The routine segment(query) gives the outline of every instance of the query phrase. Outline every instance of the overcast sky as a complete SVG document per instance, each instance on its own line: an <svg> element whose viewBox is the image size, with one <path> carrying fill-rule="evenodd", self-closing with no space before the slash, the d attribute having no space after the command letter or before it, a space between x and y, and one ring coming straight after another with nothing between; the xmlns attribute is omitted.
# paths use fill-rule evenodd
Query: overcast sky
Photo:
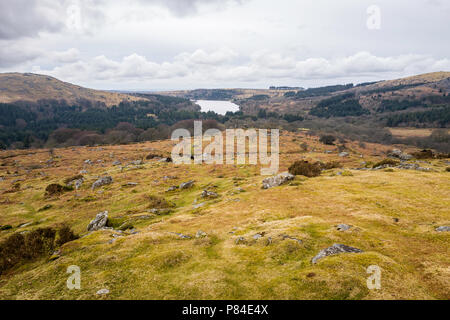
<svg viewBox="0 0 450 320"><path fill-rule="evenodd" d="M97 89L153 90L244 87L249 88L265 88L271 85L283 85L311 87L330 84L390 79L427 72L450 71L450 1L444 0L219 0L0 0L0 72L31 72L52 75L62 80Z"/></svg>

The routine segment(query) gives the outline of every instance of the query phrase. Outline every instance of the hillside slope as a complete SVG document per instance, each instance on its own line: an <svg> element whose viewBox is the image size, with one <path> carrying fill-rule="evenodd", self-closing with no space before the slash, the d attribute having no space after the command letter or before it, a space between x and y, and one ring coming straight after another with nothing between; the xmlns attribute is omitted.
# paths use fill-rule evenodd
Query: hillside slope
<svg viewBox="0 0 450 320"><path fill-rule="evenodd" d="M0 243L12 235L65 223L83 238L64 244L51 259L48 255L34 261L17 265L0 276L0 299L448 299L450 290L449 232L438 232L436 228L450 225L450 212L448 159L431 159L426 163L414 159L404 163L404 168L372 170L363 167L384 159L391 147L368 143L363 149L356 141L347 143L348 157L340 158L336 147L320 144L318 137L282 132L281 137L280 172L299 159L325 162L340 161L343 168L327 170L318 178L296 177L292 183L266 190L261 189L262 177L257 167L248 165L179 165L146 158L148 154L169 153L174 143L169 140L159 142L97 148L77 148L0 152L0 212L0 225L13 227L0 232ZM83 169L84 182L79 189L48 197L44 196L46 187L77 175ZM310 261L319 252L335 243L362 249L363 253L348 253L327 257L314 264ZM86 232L89 222L106 209L113 229ZM381 272L381 290L368 290L366 269L372 265L380 266ZM79 266L81 271L81 290L69 290L66 286L68 266ZM113 178L112 184L93 190L91 184L105 174ZM167 192L168 188L190 180L196 180L191 188ZM206 189L219 194L218 198L204 198L201 193ZM107 296L95 295L101 288L110 290ZM415 165L431 168L427 170L404 169ZM345 231L337 229L338 224L353 226ZM302 151L300 143L307 143L309 151Z"/></svg>
<svg viewBox="0 0 450 320"><path fill-rule="evenodd" d="M116 105L123 101L135 101L143 99L129 95L83 88L79 86L64 82L50 76L27 73L4 73L0 75L0 103L10 103L18 101L31 101L35 102L42 99L66 100L69 103L74 103L81 99L92 101L102 102L109 106Z"/></svg>

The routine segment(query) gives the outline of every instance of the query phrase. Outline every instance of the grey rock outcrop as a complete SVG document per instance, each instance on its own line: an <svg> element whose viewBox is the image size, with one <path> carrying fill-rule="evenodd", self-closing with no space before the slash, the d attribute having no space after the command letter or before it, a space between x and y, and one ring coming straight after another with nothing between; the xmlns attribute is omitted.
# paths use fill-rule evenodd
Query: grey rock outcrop
<svg viewBox="0 0 450 320"><path fill-rule="evenodd" d="M311 260L312 264L316 264L318 260L322 259L328 256L335 255L342 253L362 253L363 251L359 249L341 244L332 244L334 245L321 251Z"/></svg>
<svg viewBox="0 0 450 320"><path fill-rule="evenodd" d="M346 231L350 229L351 227L352 229L352 226L345 224L341 224L337 225L337 230L340 231Z"/></svg>
<svg viewBox="0 0 450 320"><path fill-rule="evenodd" d="M211 198L209 199L217 198L219 195L216 193L211 191L205 190L204 190L201 195L202 198Z"/></svg>
<svg viewBox="0 0 450 320"><path fill-rule="evenodd" d="M89 224L87 228L88 231L96 231L101 229L105 227L108 221L108 211L105 211L98 214L97 215Z"/></svg>
<svg viewBox="0 0 450 320"><path fill-rule="evenodd" d="M179 188L183 190L183 189L187 189L192 187L194 185L194 181L192 180L181 184Z"/></svg>
<svg viewBox="0 0 450 320"><path fill-rule="evenodd" d="M92 190L96 190L95 189L100 187L106 185L112 184L113 180L112 177L108 176L105 176L100 178L92 184Z"/></svg>
<svg viewBox="0 0 450 320"><path fill-rule="evenodd" d="M413 158L412 156L406 153L403 153L401 150L397 149L393 149L388 155L388 156L397 158L401 160L409 160Z"/></svg>
<svg viewBox="0 0 450 320"><path fill-rule="evenodd" d="M284 172L274 176L264 179L262 183L263 184L262 188L264 189L268 189L274 187L279 186L288 182L292 180L296 177L288 172Z"/></svg>
<svg viewBox="0 0 450 320"><path fill-rule="evenodd" d="M441 226L435 229L437 230L435 231L440 232L449 232L450 230L450 226Z"/></svg>
<svg viewBox="0 0 450 320"><path fill-rule="evenodd" d="M100 295L106 295L110 293L111 292L107 289L102 289L96 292L98 293L95 294Z"/></svg>
<svg viewBox="0 0 450 320"><path fill-rule="evenodd" d="M207 236L206 232L199 230L196 234L196 238L203 238Z"/></svg>

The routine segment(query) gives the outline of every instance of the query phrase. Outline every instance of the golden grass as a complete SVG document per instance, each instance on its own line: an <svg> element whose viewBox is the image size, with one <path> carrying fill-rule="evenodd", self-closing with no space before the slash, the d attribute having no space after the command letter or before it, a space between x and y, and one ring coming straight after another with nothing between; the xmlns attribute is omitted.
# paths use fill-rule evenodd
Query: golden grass
<svg viewBox="0 0 450 320"><path fill-rule="evenodd" d="M364 150L355 142L347 143L351 156L340 160L334 147L320 144L317 137L308 137L301 133L282 133L281 138L280 171L286 170L293 161L303 159L327 162L339 160L346 169L332 169L315 178L296 177L294 183L262 191L258 166L178 165L148 161L141 167L123 169L111 165L116 158L125 163L144 158L150 151L171 151L174 142L169 141L97 148L78 147L55 150L54 166L45 167L50 154L41 150L0 152L0 175L7 178L0 183L0 225L12 225L15 229L0 232L0 241L12 233L65 222L84 238L63 245L60 259L52 261L44 259L18 267L0 277L0 299L99 299L95 294L99 289L108 288L111 292L106 299L448 299L450 290L449 275L450 258L448 251L450 235L434 232L435 227L450 224L449 174L445 170L445 160L432 160L432 172L397 170L393 172L352 170L364 161L376 162L384 158L389 147L368 143ZM126 232L113 243L109 243L116 231L104 230L87 235L86 227L97 213L108 209L111 218L131 223L139 233ZM89 170L81 190L64 193L58 197L46 199L44 195L46 186L76 175L82 169ZM343 254L325 258L315 265L310 264L311 257L334 243L342 243L365 250L360 254ZM170 215L158 216L148 212L150 195L163 198L175 205ZM376 264L382 268L382 289L374 292L366 288L366 267ZM69 265L78 265L82 272L81 290L66 289L67 269ZM90 190L90 184L99 176L108 174L114 178L114 183L95 191ZM167 188L189 180L197 181L192 189L166 193ZM202 190L211 186L221 198L204 201L200 196ZM5 194L14 179L22 179L19 192ZM334 226L341 223L352 225L352 230L338 232ZM200 229L209 235L205 238L196 240L195 235ZM300 145L306 141L313 152L302 152ZM84 165L85 159L105 161L91 166ZM236 246L235 239L243 236L248 243ZM300 243L281 237L285 234L304 241ZM266 232L263 238L254 241L253 234ZM194 209L195 200L207 203L202 207ZM182 239L174 233L190 235L193 239ZM16 228L20 223L34 223L24 228ZM134 187L125 187L128 182L139 183ZM37 210L49 204L53 207L43 211ZM338 170L352 174L337 175ZM176 179L163 179L169 175ZM273 243L267 245L269 236Z"/></svg>
<svg viewBox="0 0 450 320"><path fill-rule="evenodd" d="M2 93L0 96L0 102L5 103L11 103L17 101L37 101L41 99L46 99L65 100L69 103L75 103L80 99L103 102L108 106L117 105L123 101L133 101L142 100L142 98L138 98L130 95L111 92L94 90L85 88L61 81L49 76L33 74L9 73L0 73L0 90Z"/></svg>
<svg viewBox="0 0 450 320"><path fill-rule="evenodd" d="M389 130L392 134L394 136L402 138L415 137L429 137L434 129L424 128L389 128Z"/></svg>

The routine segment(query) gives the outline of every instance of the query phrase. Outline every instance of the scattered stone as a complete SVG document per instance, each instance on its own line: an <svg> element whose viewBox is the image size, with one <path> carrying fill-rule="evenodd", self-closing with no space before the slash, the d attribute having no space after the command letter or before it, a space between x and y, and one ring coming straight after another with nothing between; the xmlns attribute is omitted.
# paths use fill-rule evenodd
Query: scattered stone
<svg viewBox="0 0 450 320"><path fill-rule="evenodd" d="M84 163L90 165L92 165L92 161L88 159L89 160L85 160Z"/></svg>
<svg viewBox="0 0 450 320"><path fill-rule="evenodd" d="M303 242L302 240L288 235L281 235L282 239L284 240L286 239L293 240L299 243L300 244L304 243Z"/></svg>
<svg viewBox="0 0 450 320"><path fill-rule="evenodd" d="M160 215L159 216L163 215L167 215L171 213L171 210L166 208L167 209L160 209L154 208L149 210L146 212L152 213L156 215Z"/></svg>
<svg viewBox="0 0 450 320"><path fill-rule="evenodd" d="M244 244L246 243L246 241L244 237L238 237L235 241L236 246L237 245Z"/></svg>
<svg viewBox="0 0 450 320"><path fill-rule="evenodd" d="M192 180L181 184L179 188L183 190L183 189L187 189L192 187L194 185L195 181Z"/></svg>
<svg viewBox="0 0 450 320"><path fill-rule="evenodd" d="M255 234L253 237L254 240L257 240L265 236L266 233L265 232L262 232Z"/></svg>
<svg viewBox="0 0 450 320"><path fill-rule="evenodd" d="M395 168L409 170L425 171L429 171L432 169L428 168L421 167L416 163L404 163L399 165Z"/></svg>
<svg viewBox="0 0 450 320"><path fill-rule="evenodd" d="M111 164L114 166L118 166L121 165L121 162L119 161L115 161Z"/></svg>
<svg viewBox="0 0 450 320"><path fill-rule="evenodd" d="M141 160L134 160L136 161L132 161L131 164L134 165L139 166L137 165L142 165L143 163L143 161Z"/></svg>
<svg viewBox="0 0 450 320"><path fill-rule="evenodd" d="M96 181L92 184L92 190L94 190L102 186L111 184L113 181L112 177L108 176L104 176L106 177L102 177Z"/></svg>
<svg viewBox="0 0 450 320"><path fill-rule="evenodd" d="M196 234L196 238L203 238L207 236L206 232L199 230Z"/></svg>
<svg viewBox="0 0 450 320"><path fill-rule="evenodd" d="M192 237L188 235L185 235L181 233L173 233L178 236L182 239L192 239Z"/></svg>
<svg viewBox="0 0 450 320"><path fill-rule="evenodd" d="M134 187L138 186L138 183L133 182L129 182L124 186Z"/></svg>
<svg viewBox="0 0 450 320"><path fill-rule="evenodd" d="M98 293L95 294L100 295L106 295L110 293L111 292L107 289L102 289L96 292Z"/></svg>
<svg viewBox="0 0 450 320"><path fill-rule="evenodd" d="M342 253L362 253L363 251L359 249L341 244L332 244L334 245L321 251L311 260L312 264L316 264L318 260L319 260L328 256L335 255Z"/></svg>
<svg viewBox="0 0 450 320"><path fill-rule="evenodd" d="M108 211L105 211L98 214L97 215L90 223L87 228L87 231L96 231L101 229L105 227L107 223L108 219Z"/></svg>
<svg viewBox="0 0 450 320"><path fill-rule="evenodd" d="M80 180L76 180L74 183L75 189L78 190L82 185L84 181L83 179L78 179Z"/></svg>
<svg viewBox="0 0 450 320"><path fill-rule="evenodd" d="M349 153L345 152L341 152L339 155L339 157L349 157Z"/></svg>
<svg viewBox="0 0 450 320"><path fill-rule="evenodd" d="M398 158L401 160L410 160L414 157L406 153L403 153L401 150L397 149L393 149L388 155L388 156Z"/></svg>
<svg viewBox="0 0 450 320"><path fill-rule="evenodd" d="M201 204L197 204L193 206L194 209L198 209L206 205L204 204L206 203L199 203Z"/></svg>
<svg viewBox="0 0 450 320"><path fill-rule="evenodd" d="M450 226L439 226L441 227L437 227L436 230L438 232L449 232L450 230Z"/></svg>
<svg viewBox="0 0 450 320"><path fill-rule="evenodd" d="M31 225L33 223L31 222L27 222L29 223L25 223L19 224L17 228L24 228Z"/></svg>
<svg viewBox="0 0 450 320"><path fill-rule="evenodd" d="M345 224L341 224L337 225L337 230L340 231L346 231L350 229L351 227L352 229L352 226Z"/></svg>
<svg viewBox="0 0 450 320"><path fill-rule="evenodd" d="M279 174L275 176L264 179L262 183L263 185L263 189L268 189L274 187L279 186L289 181L294 180L295 176L287 172L285 172Z"/></svg>
<svg viewBox="0 0 450 320"><path fill-rule="evenodd" d="M202 198L217 198L220 196L216 193L211 191L205 190L204 190L201 195Z"/></svg>
<svg viewBox="0 0 450 320"><path fill-rule="evenodd" d="M88 171L86 170L82 170L78 173L83 174L88 174Z"/></svg>
<svg viewBox="0 0 450 320"><path fill-rule="evenodd" d="M270 237L267 238L266 246L268 246L272 244L272 238Z"/></svg>
<svg viewBox="0 0 450 320"><path fill-rule="evenodd" d="M171 188L170 186L166 192L170 192L175 191L180 187L177 186L171 186Z"/></svg>

